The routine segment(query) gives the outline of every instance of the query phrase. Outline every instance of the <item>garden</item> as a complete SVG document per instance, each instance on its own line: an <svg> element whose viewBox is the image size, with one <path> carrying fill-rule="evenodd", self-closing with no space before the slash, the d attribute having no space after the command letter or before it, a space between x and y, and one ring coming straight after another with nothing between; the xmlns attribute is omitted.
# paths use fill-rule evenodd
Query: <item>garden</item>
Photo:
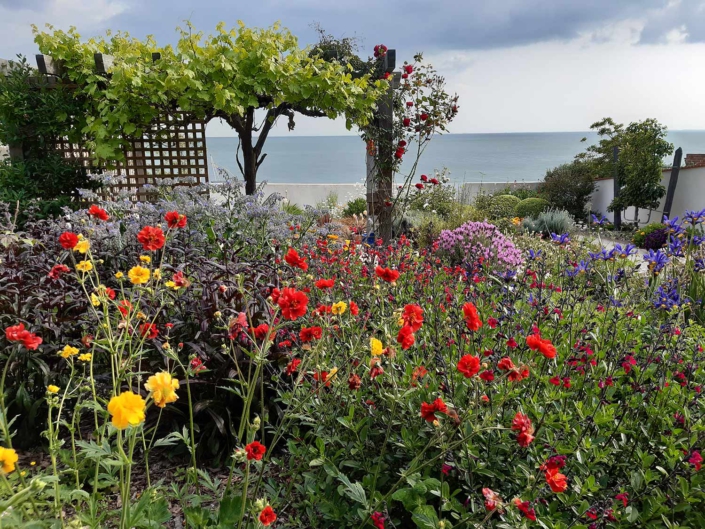
<svg viewBox="0 0 705 529"><path fill-rule="evenodd" d="M92 190L47 209L36 198L3 200L0 234L0 441L0 527L228 528L509 528L594 529L627 527L694 528L705 527L705 404L703 400L705 341L705 209L632 234L636 243L601 244L612 233L605 218L585 213L594 178L580 159L550 171L542 187L463 197L442 171L408 175L388 206L394 210L394 236L386 240L371 235L364 201L296 207L232 177L220 185L184 186L167 181L153 189L154 200L141 202L98 194L100 178L91 174ZM416 125L416 106L400 105L393 160L406 155L414 138L420 147L457 112L457 101L429 83L431 95L400 86L398 94L444 110ZM414 79L421 56L403 70ZM381 144L368 127L365 139Z"/></svg>

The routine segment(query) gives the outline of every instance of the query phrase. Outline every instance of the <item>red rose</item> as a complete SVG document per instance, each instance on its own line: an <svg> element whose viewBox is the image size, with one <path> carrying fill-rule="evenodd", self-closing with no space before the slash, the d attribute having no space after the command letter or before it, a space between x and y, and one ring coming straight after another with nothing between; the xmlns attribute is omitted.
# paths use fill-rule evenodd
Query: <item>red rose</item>
<svg viewBox="0 0 705 529"><path fill-rule="evenodd" d="M98 219L103 221L107 221L109 217L106 211L96 205L91 205L87 212L91 216Z"/></svg>
<svg viewBox="0 0 705 529"><path fill-rule="evenodd" d="M144 250L149 251L155 251L160 249L164 246L165 242L164 234L161 228L157 227L146 226L137 234L137 239L142 245Z"/></svg>
<svg viewBox="0 0 705 529"><path fill-rule="evenodd" d="M434 185L438 185L440 183L438 179L434 178L433 178L429 181Z"/></svg>
<svg viewBox="0 0 705 529"><path fill-rule="evenodd" d="M282 312L283 318L293 321L306 314L307 310L308 297L304 293L292 288L284 288L278 298L278 304Z"/></svg>
<svg viewBox="0 0 705 529"><path fill-rule="evenodd" d="M245 446L245 450L247 455L247 460L261 460L266 452L266 447L257 441L254 441Z"/></svg>
<svg viewBox="0 0 705 529"><path fill-rule="evenodd" d="M320 279L314 283L317 288L320 289L328 289L333 287L335 283L335 279L334 278L332 279Z"/></svg>
<svg viewBox="0 0 705 529"><path fill-rule="evenodd" d="M411 65L405 65L404 68L404 72L407 74L411 74L413 71L413 66Z"/></svg>
<svg viewBox="0 0 705 529"><path fill-rule="evenodd" d="M399 278L400 274L398 271L387 268L383 268L378 265L375 269L375 274L379 277L385 281L390 283L395 282Z"/></svg>
<svg viewBox="0 0 705 529"><path fill-rule="evenodd" d="M148 339L155 339L158 335L158 330L155 324L149 323L145 323L140 326L139 330L142 337L146 337Z"/></svg>
<svg viewBox="0 0 705 529"><path fill-rule="evenodd" d="M271 506L267 505L261 512L259 516L259 520L263 526L268 526L272 524L272 523L276 521L277 517Z"/></svg>
<svg viewBox="0 0 705 529"><path fill-rule="evenodd" d="M320 339L322 336L322 327L312 326L314 327L302 327L299 334L300 338L302 342L309 342L315 339Z"/></svg>
<svg viewBox="0 0 705 529"><path fill-rule="evenodd" d="M465 378L471 378L479 372L480 366L480 359L477 357L467 354L469 355L465 355L458 361L457 366L458 371L462 373Z"/></svg>
<svg viewBox="0 0 705 529"><path fill-rule="evenodd" d="M415 187L420 190L424 189L424 185L422 183L418 183L414 185L416 186Z"/></svg>
<svg viewBox="0 0 705 529"><path fill-rule="evenodd" d="M428 118L428 114L426 113L422 113L421 115L420 113L420 118L422 121L426 121Z"/></svg>
<svg viewBox="0 0 705 529"><path fill-rule="evenodd" d="M61 246L65 249L73 249L77 245L79 240L77 235L71 232L63 232L59 237L59 242Z"/></svg>
<svg viewBox="0 0 705 529"><path fill-rule="evenodd" d="M415 342L415 337L412 328L409 326L403 326L399 331L397 338L397 343L401 344L402 350L406 350L410 348Z"/></svg>
<svg viewBox="0 0 705 529"><path fill-rule="evenodd" d="M474 304L467 302L463 306L464 319L469 330L475 332L481 328L483 324L479 316L476 308Z"/></svg>
<svg viewBox="0 0 705 529"><path fill-rule="evenodd" d="M287 263L294 268L298 268L304 271L308 270L308 265L304 259L300 257L297 251L293 248L289 248L284 258Z"/></svg>
<svg viewBox="0 0 705 529"><path fill-rule="evenodd" d="M184 228L187 223L187 216L180 214L176 211L172 211L166 213L164 218L169 228Z"/></svg>
<svg viewBox="0 0 705 529"><path fill-rule="evenodd" d="M404 118L403 121L403 125L404 127L408 127L409 126L411 121L410 118Z"/></svg>
<svg viewBox="0 0 705 529"><path fill-rule="evenodd" d="M427 182L428 180L428 176L424 174L423 173L420 177L420 180L424 182Z"/></svg>

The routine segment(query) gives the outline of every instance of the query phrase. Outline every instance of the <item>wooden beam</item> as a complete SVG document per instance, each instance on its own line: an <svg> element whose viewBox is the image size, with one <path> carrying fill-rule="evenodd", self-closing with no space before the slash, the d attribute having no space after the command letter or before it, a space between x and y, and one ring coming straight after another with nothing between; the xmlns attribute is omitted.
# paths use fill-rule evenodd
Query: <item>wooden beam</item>
<svg viewBox="0 0 705 529"><path fill-rule="evenodd" d="M672 165L670 178L663 213L662 219L671 215L671 210L677 184L682 157L682 148L679 147L675 152L674 160Z"/></svg>
<svg viewBox="0 0 705 529"><path fill-rule="evenodd" d="M99 53L94 53L94 59L96 72L100 74L107 74L110 68L112 68L114 61L114 57L110 55Z"/></svg>
<svg viewBox="0 0 705 529"><path fill-rule="evenodd" d="M619 172L618 169L619 149L616 145L613 149L613 172L614 198L615 200L619 197L620 191ZM621 208L615 208L613 213L614 221L614 227L615 231L621 231L621 217L622 213Z"/></svg>
<svg viewBox="0 0 705 529"><path fill-rule="evenodd" d="M161 53L159 52L153 52L152 55L152 61L155 62L156 62L161 59Z"/></svg>
<svg viewBox="0 0 705 529"><path fill-rule="evenodd" d="M59 60L55 60L50 56L41 54L37 54L36 57L37 66L40 73L46 75L50 75L60 77L64 73L63 62Z"/></svg>

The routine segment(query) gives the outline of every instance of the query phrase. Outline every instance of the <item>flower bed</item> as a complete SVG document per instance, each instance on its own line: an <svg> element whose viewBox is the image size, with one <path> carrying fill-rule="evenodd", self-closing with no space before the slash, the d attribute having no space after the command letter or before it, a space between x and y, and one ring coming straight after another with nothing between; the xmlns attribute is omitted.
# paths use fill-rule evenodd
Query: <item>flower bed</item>
<svg viewBox="0 0 705 529"><path fill-rule="evenodd" d="M30 466L19 444L10 449L13 426L3 421L2 467L5 485L0 506L9 524L41 519L92 526L151 527L178 519L183 526L262 527L566 527L705 526L703 451L703 328L699 325L700 241L681 223L670 221L670 244L635 264L631 247L595 251L558 234L550 242L522 235L502 243L512 249L513 262L488 259L485 253L500 234L487 225L460 262L451 260L442 243L420 252L404 237L393 243L361 246L323 228L292 223L275 235L267 221L247 228L233 209L210 235L211 214L200 209L160 208L138 218L97 206L71 225L41 226L42 244L10 240L2 267L4 281L41 283L43 295L35 300L29 286L14 294L21 304L4 295L4 393L41 392L36 425L45 431L45 454L40 465ZM3 415L16 422L19 397L2 400ZM691 219L692 233L700 233L700 217ZM47 369L32 370L38 358Z"/></svg>

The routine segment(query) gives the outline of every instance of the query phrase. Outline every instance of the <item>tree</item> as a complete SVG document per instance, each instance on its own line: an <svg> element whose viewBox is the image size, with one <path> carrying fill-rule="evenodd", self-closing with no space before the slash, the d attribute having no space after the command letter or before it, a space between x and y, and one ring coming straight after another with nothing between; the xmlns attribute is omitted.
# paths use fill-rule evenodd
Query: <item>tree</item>
<svg viewBox="0 0 705 529"><path fill-rule="evenodd" d="M595 188L595 182L593 173L589 164L583 161L576 160L569 164L564 164L547 171L544 180L539 186L538 192L540 196L548 201L551 207L568 211L576 220L583 220L586 215L586 205Z"/></svg>
<svg viewBox="0 0 705 529"><path fill-rule="evenodd" d="M216 34L204 38L203 33L195 32L190 24L178 29L180 37L176 46L159 47L151 36L142 41L123 33L108 33L106 37L82 42L76 30L40 32L35 28L35 39L41 52L63 61L67 79L93 100L86 119L86 131L96 156L105 159L120 159L125 138L139 137L157 116L183 111L188 119L222 119L237 132L242 160L235 154L249 194L256 192L257 172L267 155L263 151L268 135L279 117L286 116L290 131L295 127L294 113L315 117L345 117L347 127L366 125L372 118L376 102L389 85L386 81L372 78L369 74L354 75L352 66L299 47L297 38L277 24L267 29L251 29L238 22L238 27L227 30L223 22L216 27ZM93 53L104 53L114 57L106 75L100 75L94 71ZM265 114L259 121L257 111Z"/></svg>
<svg viewBox="0 0 705 529"><path fill-rule="evenodd" d="M620 196L611 202L608 210L613 212L615 208L625 209L629 207L654 209L659 206L659 200L665 195L665 188L661 185L663 158L673 153L673 145L666 140L667 128L654 119L646 119L640 122L630 123L625 129L624 125L615 123L611 118L606 118L591 125L591 130L596 130L600 140L597 145L588 146L587 151L576 156L577 160L588 163L595 177L612 177L614 173L613 154L614 147L620 148L617 169L620 185Z"/></svg>

